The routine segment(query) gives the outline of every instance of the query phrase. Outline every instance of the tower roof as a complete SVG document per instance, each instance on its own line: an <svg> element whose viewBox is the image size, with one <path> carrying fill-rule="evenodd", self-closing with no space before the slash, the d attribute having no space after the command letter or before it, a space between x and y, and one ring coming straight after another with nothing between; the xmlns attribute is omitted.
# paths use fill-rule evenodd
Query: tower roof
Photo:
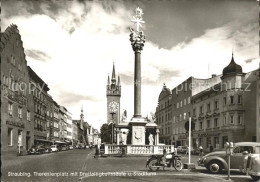
<svg viewBox="0 0 260 182"><path fill-rule="evenodd" d="M108 74L107 86L108 85L110 85L110 78Z"/></svg>
<svg viewBox="0 0 260 182"><path fill-rule="evenodd" d="M113 62L113 66L112 75L111 81L114 82L116 81L115 72L115 67Z"/></svg>
<svg viewBox="0 0 260 182"><path fill-rule="evenodd" d="M240 65L236 64L233 57L233 52L232 55L231 61L228 66L226 66L223 70L223 76L226 76L232 74L236 74L243 73L242 68Z"/></svg>

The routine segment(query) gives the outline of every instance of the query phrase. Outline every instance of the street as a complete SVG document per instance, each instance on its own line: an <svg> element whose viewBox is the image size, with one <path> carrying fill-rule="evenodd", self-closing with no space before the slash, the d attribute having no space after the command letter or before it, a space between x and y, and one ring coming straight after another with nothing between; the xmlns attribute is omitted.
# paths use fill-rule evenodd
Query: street
<svg viewBox="0 0 260 182"><path fill-rule="evenodd" d="M216 175L209 174L205 168L196 166L196 170L183 170L178 172L173 169L167 169L154 172L149 171L145 166L147 157L118 157L94 158L95 149L77 149L72 150L39 155L30 155L17 157L15 156L8 156L2 157L2 182L17 181L83 181L81 182L90 181L157 181L161 180L166 181L191 181L224 181L228 178L226 172ZM242 174L236 171L231 171L231 179L234 181L248 182L252 181L250 177ZM185 163L189 160L185 154L182 158L183 163ZM196 163L198 156L191 155L193 156L191 162Z"/></svg>

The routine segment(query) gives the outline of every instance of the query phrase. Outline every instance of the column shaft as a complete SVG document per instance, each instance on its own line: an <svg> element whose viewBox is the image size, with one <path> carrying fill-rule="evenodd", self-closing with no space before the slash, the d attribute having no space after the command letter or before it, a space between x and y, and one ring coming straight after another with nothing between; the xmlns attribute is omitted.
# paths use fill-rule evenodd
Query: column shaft
<svg viewBox="0 0 260 182"><path fill-rule="evenodd" d="M134 117L141 117L141 52L139 51L135 51L135 67L134 84Z"/></svg>

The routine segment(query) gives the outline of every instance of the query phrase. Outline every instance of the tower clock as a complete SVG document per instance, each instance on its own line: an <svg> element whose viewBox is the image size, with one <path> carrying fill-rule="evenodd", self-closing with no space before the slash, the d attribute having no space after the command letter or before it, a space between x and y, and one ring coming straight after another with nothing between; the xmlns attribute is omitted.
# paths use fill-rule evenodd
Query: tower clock
<svg viewBox="0 0 260 182"><path fill-rule="evenodd" d="M107 100L107 123L113 122L115 124L119 124L120 122L120 106L121 88L120 79L119 75L117 80L116 78L115 73L115 67L113 63L113 67L111 81L109 76L108 75L107 88L106 92Z"/></svg>

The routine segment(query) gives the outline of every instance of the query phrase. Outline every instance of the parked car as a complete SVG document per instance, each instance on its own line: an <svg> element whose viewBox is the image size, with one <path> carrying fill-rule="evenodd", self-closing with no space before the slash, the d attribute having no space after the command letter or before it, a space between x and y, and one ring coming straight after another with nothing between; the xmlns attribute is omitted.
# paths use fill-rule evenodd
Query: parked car
<svg viewBox="0 0 260 182"><path fill-rule="evenodd" d="M67 150L67 146L66 145L62 145L64 146L61 146L61 151L66 151Z"/></svg>
<svg viewBox="0 0 260 182"><path fill-rule="evenodd" d="M180 153L186 153L188 149L187 146L178 146L177 148L177 152Z"/></svg>
<svg viewBox="0 0 260 182"><path fill-rule="evenodd" d="M74 149L72 145L69 145L69 149L71 150Z"/></svg>
<svg viewBox="0 0 260 182"><path fill-rule="evenodd" d="M228 157L226 153L226 151L218 151L214 152L211 152L199 159L198 164L200 166L206 167L210 173L218 173L223 169L227 170L228 168ZM260 147L260 143L254 142L240 142L234 144L233 153L231 153L230 160L230 169L239 169L243 168L243 161L244 157L243 156L243 152L246 151L249 153L253 153L252 154L256 152L256 147Z"/></svg>
<svg viewBox="0 0 260 182"><path fill-rule="evenodd" d="M45 153L51 153L52 151L50 146L44 146L45 150Z"/></svg>
<svg viewBox="0 0 260 182"><path fill-rule="evenodd" d="M41 154L45 153L45 149L44 146L40 145L35 146L37 145L32 146L28 151L28 154Z"/></svg>
<svg viewBox="0 0 260 182"><path fill-rule="evenodd" d="M58 152L59 150L57 146L58 145L51 145L51 147L50 147L53 153L54 152Z"/></svg>

